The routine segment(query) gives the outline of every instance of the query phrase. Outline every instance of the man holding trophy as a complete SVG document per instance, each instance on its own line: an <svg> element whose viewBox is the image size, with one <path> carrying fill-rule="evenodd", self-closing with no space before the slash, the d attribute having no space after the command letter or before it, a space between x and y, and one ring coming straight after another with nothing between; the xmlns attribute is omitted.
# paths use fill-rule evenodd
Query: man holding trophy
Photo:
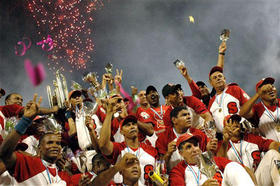
<svg viewBox="0 0 280 186"><path fill-rule="evenodd" d="M220 186L218 185L227 186L253 186L255 185L251 178L244 168L239 164L231 161L225 158L218 157L214 157L212 161L207 164L203 163L202 156L202 152L198 144L201 142L201 137L198 135L193 135L189 133L186 133L179 137L176 143L176 147L178 148L180 154L184 159L176 165L171 171L169 175L169 182L171 186L179 185L194 186L194 185L201 186Z"/></svg>

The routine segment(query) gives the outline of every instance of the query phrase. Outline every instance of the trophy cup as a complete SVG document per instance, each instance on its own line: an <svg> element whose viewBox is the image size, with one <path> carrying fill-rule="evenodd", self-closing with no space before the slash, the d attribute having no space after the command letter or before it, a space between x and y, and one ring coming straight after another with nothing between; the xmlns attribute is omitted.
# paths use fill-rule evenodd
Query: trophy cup
<svg viewBox="0 0 280 186"><path fill-rule="evenodd" d="M82 86L78 83L72 80L72 84L71 89L74 90L82 90Z"/></svg>
<svg viewBox="0 0 280 186"><path fill-rule="evenodd" d="M198 155L197 159L199 163L198 164L199 169L201 172L202 173L206 175L208 179L209 178L213 178L213 177L219 169L217 165L212 161L212 158L209 158L208 154L209 153L205 152L203 153L199 155Z"/></svg>
<svg viewBox="0 0 280 186"><path fill-rule="evenodd" d="M56 72L56 78L57 79L53 80L54 92L54 94L52 94L52 91L50 86L48 84L46 88L47 90L48 99L50 107L52 107L56 104L53 101L54 96L55 98L59 107L60 108L64 106L64 103L67 99L68 101L68 90L67 86L66 79L61 73L60 74L58 69ZM62 81L61 79L62 77Z"/></svg>
<svg viewBox="0 0 280 186"><path fill-rule="evenodd" d="M224 42L225 42L229 39L230 31L229 29L223 29L220 35L220 40Z"/></svg>
<svg viewBox="0 0 280 186"><path fill-rule="evenodd" d="M89 83L93 83L94 86L96 86L97 78L98 77L96 72L90 72L85 75L84 76L82 79L84 81Z"/></svg>
<svg viewBox="0 0 280 186"><path fill-rule="evenodd" d="M203 129L208 138L214 139L215 137L216 139L216 130L215 121L209 121L205 124L203 125L204 129Z"/></svg>
<svg viewBox="0 0 280 186"><path fill-rule="evenodd" d="M177 68L179 69L180 66L185 66L184 62L182 60L176 59L173 63L176 67Z"/></svg>
<svg viewBox="0 0 280 186"><path fill-rule="evenodd" d="M106 73L112 74L113 65L111 63L107 63L107 66L106 64L105 69Z"/></svg>
<svg viewBox="0 0 280 186"><path fill-rule="evenodd" d="M85 101L83 104L83 108L86 115L86 116L90 116L90 117L94 114L97 109L98 104L91 101Z"/></svg>

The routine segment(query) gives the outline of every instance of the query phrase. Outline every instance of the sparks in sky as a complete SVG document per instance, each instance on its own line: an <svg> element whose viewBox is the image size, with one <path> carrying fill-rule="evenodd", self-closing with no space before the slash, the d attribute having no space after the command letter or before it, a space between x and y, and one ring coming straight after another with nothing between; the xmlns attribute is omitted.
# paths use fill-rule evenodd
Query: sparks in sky
<svg viewBox="0 0 280 186"><path fill-rule="evenodd" d="M34 20L38 28L38 34L43 39L47 39L47 35L51 35L53 40L53 50L48 52L48 56L51 61L48 66L55 70L59 69L64 70L62 63L66 61L70 63L72 68L77 69L77 70L86 68L86 63L92 59L90 55L94 48L93 42L91 38L92 34L92 30L90 26L93 21L92 13L96 10L104 5L101 0L27 0L27 8Z"/></svg>

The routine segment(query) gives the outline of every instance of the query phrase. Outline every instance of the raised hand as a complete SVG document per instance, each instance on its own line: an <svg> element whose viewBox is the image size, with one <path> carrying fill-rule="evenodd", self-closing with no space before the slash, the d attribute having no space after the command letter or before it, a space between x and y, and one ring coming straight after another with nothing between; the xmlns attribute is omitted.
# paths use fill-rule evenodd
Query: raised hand
<svg viewBox="0 0 280 186"><path fill-rule="evenodd" d="M122 81L122 78L123 72L121 68L120 72L117 68L116 70L116 74L114 78L114 80L118 82L119 83L123 82Z"/></svg>
<svg viewBox="0 0 280 186"><path fill-rule="evenodd" d="M227 48L226 42L224 41L222 42L221 43L219 47L219 53L225 53Z"/></svg>
<svg viewBox="0 0 280 186"><path fill-rule="evenodd" d="M116 166L119 170L123 170L127 168L128 168L136 163L140 162L139 161L135 155L130 153L126 153L122 158L116 165Z"/></svg>
<svg viewBox="0 0 280 186"><path fill-rule="evenodd" d="M39 98L38 102L36 101L38 96L38 94L34 94L33 100L28 102L26 106L24 108L24 117L31 119L35 118L38 113L39 109L39 107L42 101L42 97Z"/></svg>

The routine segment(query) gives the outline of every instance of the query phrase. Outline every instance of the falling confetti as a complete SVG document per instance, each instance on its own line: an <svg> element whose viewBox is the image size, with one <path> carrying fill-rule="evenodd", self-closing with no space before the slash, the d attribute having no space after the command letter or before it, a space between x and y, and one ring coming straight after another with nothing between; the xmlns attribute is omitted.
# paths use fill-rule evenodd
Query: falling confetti
<svg viewBox="0 0 280 186"><path fill-rule="evenodd" d="M52 70L63 69L63 62L69 62L73 68L78 70L82 68L86 68L86 63L92 59L90 55L94 48L94 45L92 39L92 30L90 25L94 20L92 15L94 11L103 6L102 0L32 0L27 0L26 8L30 12L38 28L38 35L42 37L48 34L52 35L53 45L53 50L50 51L49 55L57 56L50 58L51 61L48 65Z"/></svg>
<svg viewBox="0 0 280 186"><path fill-rule="evenodd" d="M189 16L189 22L194 23L194 21L195 21L193 16Z"/></svg>
<svg viewBox="0 0 280 186"><path fill-rule="evenodd" d="M24 37L23 36L22 41L18 41L14 48L15 48L15 54L19 56L24 56L26 52L31 46L32 42L31 44L31 39L26 37ZM27 40L28 42L27 46L26 43L23 41Z"/></svg>
<svg viewBox="0 0 280 186"><path fill-rule="evenodd" d="M38 65L34 67L33 66L30 60L28 59L27 58L24 62L25 69L28 76L33 86L37 86L45 79L46 75L44 67L42 63L38 63Z"/></svg>
<svg viewBox="0 0 280 186"><path fill-rule="evenodd" d="M53 48L53 41L50 35L49 36L48 34L47 39L45 39L39 42L37 42L37 45L42 45L42 49L46 51L51 51Z"/></svg>

